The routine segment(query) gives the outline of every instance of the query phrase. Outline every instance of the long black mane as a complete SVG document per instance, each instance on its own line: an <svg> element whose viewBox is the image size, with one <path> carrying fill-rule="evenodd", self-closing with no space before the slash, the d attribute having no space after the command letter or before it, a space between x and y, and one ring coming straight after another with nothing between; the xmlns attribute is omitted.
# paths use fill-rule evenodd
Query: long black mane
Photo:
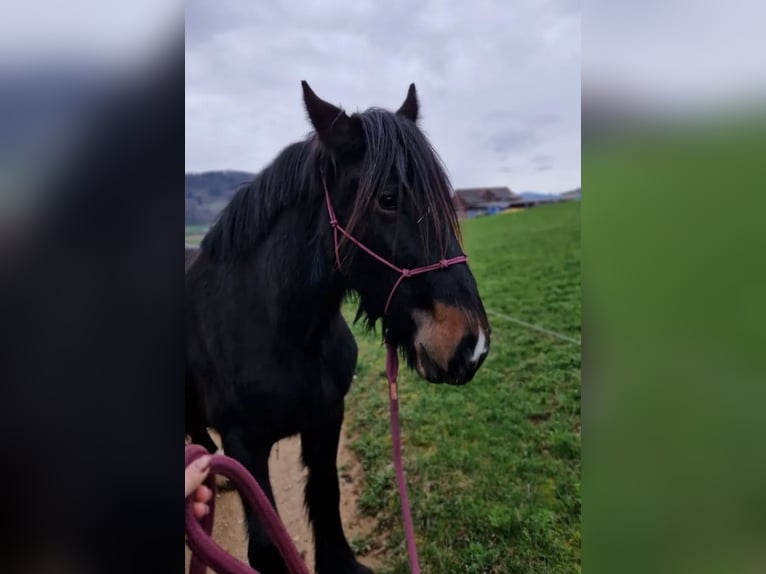
<svg viewBox="0 0 766 574"><path fill-rule="evenodd" d="M355 194L350 216L344 227L352 234L359 233L369 220L366 216L378 191L394 173L402 186L405 198L414 213L422 213L429 224L422 226L422 241L426 252L432 251L428 243L430 236L435 239L439 257L445 254L447 233L460 238L459 224L451 201L452 188L441 159L422 132L409 120L382 109L372 108L352 116L361 122L365 141L360 184ZM246 257L268 234L274 222L285 209L295 205L315 205L324 194L320 173L333 174L336 168L335 158L320 146L313 132L305 140L289 145L249 183L237 192L203 240L201 246L211 260L236 260Z"/></svg>
<svg viewBox="0 0 766 574"><path fill-rule="evenodd" d="M275 220L283 210L312 195L312 178L310 172L317 162L316 158L317 150L310 140L306 140L288 145L278 156L250 182L239 189L219 215L216 222L202 240L200 247L211 260L222 261L238 260L247 257L258 244L268 235Z"/></svg>

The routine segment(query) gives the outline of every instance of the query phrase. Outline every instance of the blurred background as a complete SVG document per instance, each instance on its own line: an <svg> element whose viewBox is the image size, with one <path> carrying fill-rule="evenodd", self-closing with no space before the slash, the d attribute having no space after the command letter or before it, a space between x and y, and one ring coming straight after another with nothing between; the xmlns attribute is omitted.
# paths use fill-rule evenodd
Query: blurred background
<svg viewBox="0 0 766 574"><path fill-rule="evenodd" d="M173 265L183 227L183 5L178 2L33 2L5 2L0 20L0 390L0 450L3 454L0 488L7 499L0 568L4 572L167 572L182 567L183 502L181 498L183 370L177 345L183 328L180 297L182 278Z"/></svg>
<svg viewBox="0 0 766 574"><path fill-rule="evenodd" d="M766 15L764 3L672 0L642 3L593 1L584 3L583 68L583 218L584 344L583 555L585 572L760 572L766 568L766 502L762 485L766 482L766 465L760 445L766 434L761 406L766 394L761 347L765 337L763 243L764 184L766 148L766 64L761 23Z"/></svg>

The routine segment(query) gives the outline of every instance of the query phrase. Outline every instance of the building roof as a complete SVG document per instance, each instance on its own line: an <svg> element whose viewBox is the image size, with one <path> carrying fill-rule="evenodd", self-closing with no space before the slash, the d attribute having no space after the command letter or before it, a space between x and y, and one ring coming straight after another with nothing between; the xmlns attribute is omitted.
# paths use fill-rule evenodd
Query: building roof
<svg viewBox="0 0 766 574"><path fill-rule="evenodd" d="M470 188L456 189L454 198L455 202L465 208L487 208L495 206L505 207L518 197L507 187L485 187L483 188Z"/></svg>

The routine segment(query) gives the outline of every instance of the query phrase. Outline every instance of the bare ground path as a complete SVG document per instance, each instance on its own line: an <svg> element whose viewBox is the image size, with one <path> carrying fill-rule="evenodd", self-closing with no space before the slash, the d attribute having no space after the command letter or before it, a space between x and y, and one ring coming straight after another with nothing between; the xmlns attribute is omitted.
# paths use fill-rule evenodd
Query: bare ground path
<svg viewBox="0 0 766 574"><path fill-rule="evenodd" d="M280 441L272 451L269 463L271 482L280 516L311 571L314 572L313 540L303 505L303 489L307 473L300 463L300 438L296 436ZM339 470L341 494L341 518L349 541L373 534L374 520L361 516L357 509L356 503L361 491L361 467L347 446L345 432L342 431L337 463ZM242 505L238 494L233 491L222 491L217 495L213 538L224 550L245 562L247 553L246 534ZM369 554L357 556L361 562L375 570L383 560L381 545L377 540ZM188 571L190 554L187 546L185 571ZM211 432L216 443L220 445L219 437Z"/></svg>

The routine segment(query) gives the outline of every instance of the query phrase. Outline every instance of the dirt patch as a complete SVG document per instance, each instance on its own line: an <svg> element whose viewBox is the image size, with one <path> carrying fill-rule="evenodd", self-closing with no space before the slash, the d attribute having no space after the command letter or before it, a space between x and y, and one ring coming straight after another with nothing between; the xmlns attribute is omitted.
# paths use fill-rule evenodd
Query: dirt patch
<svg viewBox="0 0 766 574"><path fill-rule="evenodd" d="M281 440L272 450L269 463L271 482L279 514L298 549L302 554L310 570L314 571L313 539L303 503L303 490L306 478L306 471L300 462L300 438L297 436ZM357 500L361 493L362 468L348 447L346 433L342 431L337 462L341 495L341 518L348 541L364 538L370 541L368 552L356 555L360 562L374 569L379 568L385 561L381 537L374 536L375 520L360 515L357 509ZM243 509L238 493L234 491L222 491L217 494L213 539L228 553L247 563L247 540ZM190 553L187 546L186 551L186 572L189 567ZM220 447L219 437L214 433L210 434Z"/></svg>

